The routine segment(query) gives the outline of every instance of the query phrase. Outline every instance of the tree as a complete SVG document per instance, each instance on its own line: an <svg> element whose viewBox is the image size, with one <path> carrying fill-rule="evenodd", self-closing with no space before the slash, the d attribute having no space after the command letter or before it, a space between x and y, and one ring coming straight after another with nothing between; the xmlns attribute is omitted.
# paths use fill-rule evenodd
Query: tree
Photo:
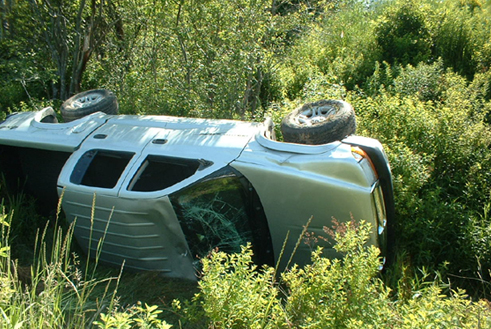
<svg viewBox="0 0 491 329"><path fill-rule="evenodd" d="M136 6L134 2L125 2L124 9L121 13L125 23L126 42L120 54L111 50L111 60L102 60L99 67L91 67L94 71L101 70L104 77L110 81L110 87L118 92L122 112L143 112L155 114L161 113L181 115L227 117L240 116L249 116L264 107L263 100L270 96L266 90L271 79L272 46L278 39L275 34L280 25L269 12L270 0L249 1L241 0L233 1L211 0L204 1L188 0L174 0L164 1L140 0ZM108 50L115 47L108 44Z"/></svg>
<svg viewBox="0 0 491 329"><path fill-rule="evenodd" d="M53 98L65 99L81 91L82 78L91 57L99 50L106 39L110 31L114 29L116 37L123 38L124 34L122 23L118 17L116 7L112 0L79 0L75 1L55 0L29 0L32 15L36 22L39 34L55 68L58 79L57 83L53 85Z"/></svg>

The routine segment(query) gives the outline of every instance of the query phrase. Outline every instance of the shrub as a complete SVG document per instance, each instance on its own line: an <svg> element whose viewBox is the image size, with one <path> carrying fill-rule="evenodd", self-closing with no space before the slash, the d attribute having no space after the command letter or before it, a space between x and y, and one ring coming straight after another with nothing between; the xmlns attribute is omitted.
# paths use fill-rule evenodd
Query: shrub
<svg viewBox="0 0 491 329"><path fill-rule="evenodd" d="M402 0L394 3L386 7L383 14L378 18L377 27L375 31L377 43L381 49L383 55L383 59L391 64L395 63L405 65L409 64L416 65L420 62L425 62L431 58L432 44L430 29L425 18L428 13L428 7L424 2L416 0Z"/></svg>
<svg viewBox="0 0 491 329"><path fill-rule="evenodd" d="M472 28L472 14L467 10L461 8L455 3L451 2L449 8L442 17L443 21L439 27L434 38L435 42L435 55L442 58L446 67L452 67L456 72L467 75L471 79L475 71L476 65L474 61L474 53L475 49Z"/></svg>
<svg viewBox="0 0 491 329"><path fill-rule="evenodd" d="M336 239L335 249L343 254L343 258L331 260L321 256L322 252L320 248L312 253L312 263L302 268L295 265L281 275L279 282L275 281L274 269L268 267L258 269L251 265L251 252L249 247L243 249L240 254L228 255L218 252L205 259L203 277L200 283L201 293L193 300L193 306L201 305L208 323L201 323L201 327L220 328L377 328L461 327L463 328L484 327L491 325L491 313L485 302L472 303L462 291L452 292L448 297L441 293L443 288L437 280L428 283L402 278L410 282L405 295L399 295L397 300L391 299L391 292L378 277L380 263L378 248L365 246L371 227L362 221L356 225L354 221L343 224L335 224L335 231L325 228L325 232Z"/></svg>
<svg viewBox="0 0 491 329"><path fill-rule="evenodd" d="M390 87L392 87L395 77L399 74L396 71L399 66L395 66L394 68L388 63L384 61L381 63L377 61L375 64L375 68L373 74L367 78L365 82L361 85L363 94L364 93L371 96L376 96L385 91Z"/></svg>
<svg viewBox="0 0 491 329"><path fill-rule="evenodd" d="M348 97L356 110L358 118L358 133L379 139L386 147L393 172L397 215L396 232L399 250L404 250L410 257L410 261L414 267L428 266L434 270L440 268L445 274L478 278L479 262L488 264L487 253L476 252L482 246L478 239L468 239L476 228L475 237L483 235L477 227L482 227L490 221L473 223L489 201L491 158L489 151L491 143L491 132L486 122L490 104L485 97L487 87L481 76L476 76L476 82L467 84L464 78L448 70L442 72L440 64L421 65L415 68L405 67L394 81L395 87L379 89L377 97L363 97L349 92ZM426 85L427 78L422 79L413 73L420 70L432 73L428 89L422 94L418 85ZM480 288L469 281L460 283L469 289ZM403 90L406 95L392 93Z"/></svg>
<svg viewBox="0 0 491 329"><path fill-rule="evenodd" d="M274 285L274 269L270 267L258 270L252 261L252 255L251 246L243 247L242 253L229 255L222 252L213 252L209 258L203 259L203 277L199 284L201 290L195 300L199 301L206 316L215 328L276 328L282 323L284 316L280 301L277 297L279 292Z"/></svg>
<svg viewBox="0 0 491 329"><path fill-rule="evenodd" d="M401 69L398 76L393 80L393 88L396 93L400 94L402 98L409 96L417 96L422 101L438 101L441 99L441 95L444 89L442 82L444 69L443 67L443 63L441 60L431 64L420 63L415 67L409 65Z"/></svg>
<svg viewBox="0 0 491 329"><path fill-rule="evenodd" d="M286 95L291 99L302 97L301 92L305 84L309 84L311 80L321 76L329 83L344 86L351 90L357 85L363 83L367 77L373 73L373 64L381 58L374 37L373 11L368 11L360 2L352 2L340 8L335 14L328 10L309 26L307 31L281 59L285 61L280 64L283 72L282 76Z"/></svg>
<svg viewBox="0 0 491 329"><path fill-rule="evenodd" d="M490 41L490 36L488 27L490 22L489 8L489 3L484 5L477 1L462 1L461 0L434 4L438 10L438 14L434 18L435 22L433 23L434 29L433 33L434 47L433 53L436 58L442 57L445 67L451 67L454 71L471 80L476 73L481 73L489 70L491 62L489 43Z"/></svg>
<svg viewBox="0 0 491 329"><path fill-rule="evenodd" d="M155 305L151 306L145 304L144 306L140 305L135 305L123 310L113 309L109 314L101 313L100 316L100 321L94 321L94 323L98 328L103 329L143 328L154 329L169 329L173 326L159 318L159 314L163 312Z"/></svg>
<svg viewBox="0 0 491 329"><path fill-rule="evenodd" d="M295 327L303 328L318 327L322 326L328 328L352 328L358 326L371 327L376 326L387 327L392 321L388 296L389 292L376 277L380 267L379 250L373 246L369 247L364 246L369 236L370 226L362 221L358 226L349 221L348 225L340 225L334 234L336 241L335 249L343 255L343 260L336 259L332 260L321 256L322 249L317 249L312 256L312 265L307 265L303 269L296 266L281 276L286 287L285 308L288 315L288 321Z"/></svg>

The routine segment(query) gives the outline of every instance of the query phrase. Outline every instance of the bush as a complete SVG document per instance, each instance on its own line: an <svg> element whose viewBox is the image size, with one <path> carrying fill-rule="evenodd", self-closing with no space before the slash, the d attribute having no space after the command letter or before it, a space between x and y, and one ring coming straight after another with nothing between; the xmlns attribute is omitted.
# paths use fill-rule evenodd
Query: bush
<svg viewBox="0 0 491 329"><path fill-rule="evenodd" d="M482 78L476 76L475 83L467 84L464 78L450 71L442 71L440 63L403 68L391 87L379 89L377 97L361 97L353 92L348 95L356 110L358 117L358 133L379 139L386 147L393 172L397 215L396 232L398 249L409 254L411 264L416 267L428 266L433 270L445 268L445 275L478 277L479 262L489 264L487 253L478 253L476 248L482 248L482 243L477 239L469 239L470 235L482 236L482 230L477 228L491 223L487 220L475 222L489 201L491 162L489 149L491 142L491 131L485 121L491 105L486 99L487 87ZM469 280L463 286L480 289Z"/></svg>
<svg viewBox="0 0 491 329"><path fill-rule="evenodd" d="M477 1L450 1L438 6L438 15L434 30L434 57L442 57L445 67L450 67L456 72L470 79L477 73L487 71L491 63L491 59L489 49L490 36L488 27L490 22L489 7L488 3L487 8Z"/></svg>
<svg viewBox="0 0 491 329"><path fill-rule="evenodd" d="M400 69L399 74L393 81L393 89L396 93L400 94L402 98L409 96L417 96L422 101L438 101L441 99L441 95L445 87L442 83L444 69L442 61L438 61L430 65L422 63L420 63L415 67L409 65Z"/></svg>
<svg viewBox="0 0 491 329"><path fill-rule="evenodd" d="M312 264L299 269L296 265L282 274L279 283L275 279L275 270L269 267L258 269L252 265L250 247L244 248L240 254L228 255L221 252L215 253L205 260L203 278L200 284L201 291L193 301L193 306L200 305L206 317L207 324L201 323L201 327L222 328L367 328L393 327L398 328L441 327L460 327L464 328L485 327L491 325L491 313L485 302L472 303L462 291L453 292L448 296L443 295L437 280L428 284L413 281L407 292L407 297L400 295L398 300L391 299L391 292L378 277L380 263L378 248L364 246L369 236L370 226L362 221L358 224L352 221L347 224L335 224L335 231L326 228L325 232L336 238L336 250L343 254L343 258L332 260L322 257L320 248L312 253Z"/></svg>
<svg viewBox="0 0 491 329"><path fill-rule="evenodd" d="M295 327L303 328L323 326L327 328L351 328L359 326L370 327L376 326L387 327L393 320L390 313L389 291L376 276L380 268L379 250L373 246L369 247L364 246L369 236L370 226L363 222L358 225L351 221L346 225L339 225L336 232L332 234L336 240L335 249L343 255L343 260L336 259L332 260L322 257L320 248L315 251L312 256L312 265L308 265L302 269L295 266L281 276L286 288L285 306L289 322Z"/></svg>
<svg viewBox="0 0 491 329"><path fill-rule="evenodd" d="M290 99L302 97L301 92L306 84L317 77L324 77L330 84L343 85L350 89L364 82L366 78L372 74L374 69L373 64L381 58L375 40L373 32L374 28L373 19L374 12L368 11L360 2L353 2L341 7L335 14L328 11L308 27L308 31L303 36L281 59L286 61L281 63L283 82L286 96Z"/></svg>
<svg viewBox="0 0 491 329"><path fill-rule="evenodd" d="M206 316L215 328L276 328L282 323L284 316L280 301L277 297L279 292L274 285L274 269L270 267L258 270L252 261L252 255L251 246L243 247L242 253L229 255L222 252L214 252L207 258L203 259L203 277L199 284L201 290L196 299L201 305Z"/></svg>
<svg viewBox="0 0 491 329"><path fill-rule="evenodd" d="M426 62L431 58L432 48L431 50L432 43L430 31L426 18L428 11L428 7L424 2L416 0L402 0L389 5L378 19L378 23L375 31L377 43L381 49L384 60L391 64L412 65L416 65L421 62Z"/></svg>

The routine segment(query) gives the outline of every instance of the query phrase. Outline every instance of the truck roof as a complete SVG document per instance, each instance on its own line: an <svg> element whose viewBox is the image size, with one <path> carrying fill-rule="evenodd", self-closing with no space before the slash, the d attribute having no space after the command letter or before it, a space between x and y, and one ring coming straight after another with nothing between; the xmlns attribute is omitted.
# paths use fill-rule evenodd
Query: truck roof
<svg viewBox="0 0 491 329"><path fill-rule="evenodd" d="M50 107L37 112L23 112L12 115L0 124L0 144L6 145L72 152L76 150L92 133L105 140L105 144L112 142L116 143L122 147L126 144L135 147L153 140L157 143L165 141L168 145L199 147L212 146L216 148L235 149L243 149L252 136L264 129L264 124L231 120L222 120L182 118L167 116L110 115L100 112L95 113L67 123L52 123L44 122L44 118L50 115L56 115Z"/></svg>

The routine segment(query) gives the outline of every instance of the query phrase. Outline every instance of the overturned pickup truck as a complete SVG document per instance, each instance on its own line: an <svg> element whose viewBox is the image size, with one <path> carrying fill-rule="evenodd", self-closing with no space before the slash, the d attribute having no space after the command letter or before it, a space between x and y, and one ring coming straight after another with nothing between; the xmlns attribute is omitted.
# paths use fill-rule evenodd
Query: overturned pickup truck
<svg viewBox="0 0 491 329"><path fill-rule="evenodd" d="M94 90L72 97L61 108L67 122L59 123L53 108L13 114L0 124L0 168L10 190L22 189L32 194L44 209L56 209L58 198L62 197L62 208L68 220L75 223L75 237L85 252L95 255L99 240L104 239L99 260L109 264L124 265L126 269L158 271L167 276L195 279L198 261L213 249L229 252L240 252L240 246L250 242L258 263L275 264L289 232L284 254L291 253L305 224L312 217L309 231L324 236L323 227L331 225L332 218L342 221L364 219L372 224L373 232L369 243L379 246L384 257L389 251L394 208L391 174L388 161L378 140L352 135L355 129L354 112L348 103L341 101L321 101L304 105L286 117L281 125L286 142L275 141L272 120L262 123L155 116L117 115L117 104L113 94L103 90ZM310 247L302 244L292 260L298 264L310 261ZM334 256L332 246L328 244L324 248L327 256Z"/></svg>

